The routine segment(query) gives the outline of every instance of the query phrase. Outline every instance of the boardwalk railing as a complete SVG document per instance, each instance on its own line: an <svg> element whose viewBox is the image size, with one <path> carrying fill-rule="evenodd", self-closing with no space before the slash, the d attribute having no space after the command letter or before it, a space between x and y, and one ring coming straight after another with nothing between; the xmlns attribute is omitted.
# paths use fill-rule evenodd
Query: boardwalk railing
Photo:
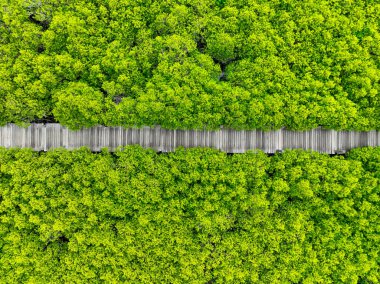
<svg viewBox="0 0 380 284"><path fill-rule="evenodd" d="M0 146L11 147L28 147L38 151L46 151L52 148L60 147L71 149L87 146L93 151L100 151L102 147L107 147L112 151L119 146L139 144L144 147L152 148L158 151L169 152L180 146L189 147L208 147L215 148L228 153L241 153L253 149L260 149L267 153L274 153L279 150L299 148L312 150L331 154L342 153L353 148L367 146L380 146L380 131L370 131L366 132L326 130L319 128L307 131L292 131L284 129L266 132L259 130L241 131L222 129L215 131L171 130L165 130L158 126L154 128L146 127L139 129L125 129L121 127L109 127L99 126L72 132L60 124L33 124L27 128L22 128L12 124L0 127Z"/></svg>

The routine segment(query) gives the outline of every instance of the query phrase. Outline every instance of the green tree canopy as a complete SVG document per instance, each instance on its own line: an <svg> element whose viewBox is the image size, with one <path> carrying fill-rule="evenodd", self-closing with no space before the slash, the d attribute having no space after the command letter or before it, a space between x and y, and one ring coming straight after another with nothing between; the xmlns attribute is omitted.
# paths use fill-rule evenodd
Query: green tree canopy
<svg viewBox="0 0 380 284"><path fill-rule="evenodd" d="M299 130L322 126L327 128L364 130L379 129L380 122L379 77L380 60L379 3L367 0L345 1L319 1L281 0L269 1L217 0L121 1L107 0L0 0L0 123L15 122L21 124L54 114L57 120L70 127L88 126L94 122L85 122L79 115L71 116L61 112L61 106L55 95L67 84L83 83L94 89L94 97L77 95L77 107L84 117L97 116L93 119L109 126L160 125L170 128L203 128L214 129L221 126L248 129L256 128L267 129L285 127ZM98 114L85 106L97 101L98 92L102 93L106 102L102 113ZM240 92L246 99L231 103ZM119 106L119 104L136 105L132 108Z"/></svg>
<svg viewBox="0 0 380 284"><path fill-rule="evenodd" d="M86 148L71 151L60 149L39 153L26 149L0 149L0 283L65 283L69 282L118 283L368 283L379 283L379 184L379 148L354 149L344 157L297 150L289 151L269 157L261 152L250 152L231 156L215 150L198 148L161 154L135 146L128 146L112 154L105 149L95 155Z"/></svg>

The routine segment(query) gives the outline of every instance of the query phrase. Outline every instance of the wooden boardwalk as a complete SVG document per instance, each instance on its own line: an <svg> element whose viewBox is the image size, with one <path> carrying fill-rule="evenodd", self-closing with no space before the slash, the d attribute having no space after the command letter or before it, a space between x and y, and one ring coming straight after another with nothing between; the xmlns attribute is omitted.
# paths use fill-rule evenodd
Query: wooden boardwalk
<svg viewBox="0 0 380 284"><path fill-rule="evenodd" d="M68 149L73 149L83 146L87 146L93 151L100 151L102 147L107 147L112 151L119 146L138 144L147 148L152 148L158 151L169 152L180 146L189 147L208 147L215 148L228 153L242 153L251 149L260 149L267 153L274 153L279 150L299 148L308 149L331 154L342 153L353 148L367 146L380 146L380 131L359 132L353 131L342 131L326 130L319 128L307 131L292 131L284 129L266 132L260 130L242 131L223 129L216 131L170 130L166 130L159 127L152 128L146 127L139 129L125 129L121 127L107 127L101 126L75 131L71 131L59 124L33 124L27 128L22 128L12 124L0 127L0 146L11 147L30 147L37 151L46 151L52 148L61 147Z"/></svg>

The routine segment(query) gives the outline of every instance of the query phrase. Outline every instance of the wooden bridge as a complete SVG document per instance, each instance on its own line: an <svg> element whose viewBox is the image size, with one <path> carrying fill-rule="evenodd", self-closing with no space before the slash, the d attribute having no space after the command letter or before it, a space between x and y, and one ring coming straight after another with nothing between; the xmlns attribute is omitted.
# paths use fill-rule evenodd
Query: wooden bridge
<svg viewBox="0 0 380 284"><path fill-rule="evenodd" d="M253 149L260 149L267 153L272 153L286 149L302 148L330 154L342 153L353 148L367 146L380 146L380 131L370 131L366 132L326 130L321 128L305 131L294 131L283 129L265 132L260 130L241 131L225 129L214 131L177 130L165 130L158 126L153 128L147 127L125 129L121 127L109 127L99 126L72 132L60 124L33 124L26 128L19 127L13 124L9 124L0 128L0 146L11 147L28 147L38 151L46 151L52 148L62 147L68 149L74 149L83 146L87 146L93 151L99 151L104 147L108 147L111 152L119 146L138 144L147 148L152 148L158 151L169 152L180 146L189 147L208 147L215 148L228 153L241 153Z"/></svg>

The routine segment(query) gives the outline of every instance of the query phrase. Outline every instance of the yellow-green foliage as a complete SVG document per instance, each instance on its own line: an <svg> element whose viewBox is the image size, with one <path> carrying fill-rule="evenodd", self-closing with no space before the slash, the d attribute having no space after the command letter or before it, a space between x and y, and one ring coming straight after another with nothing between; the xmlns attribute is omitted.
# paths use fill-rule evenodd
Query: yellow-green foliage
<svg viewBox="0 0 380 284"><path fill-rule="evenodd" d="M302 151L289 151L270 157L261 152L231 155L209 149L180 149L174 153L160 154L134 146L112 154L105 151L96 155L85 149L70 151L60 149L45 153L37 153L30 150L0 150L0 283L329 283L379 283L379 200L379 182L380 148L365 148L352 151L347 157L337 157Z"/></svg>
<svg viewBox="0 0 380 284"><path fill-rule="evenodd" d="M264 129L286 127L299 130L323 126L330 128L366 130L379 129L380 121L379 79L380 75L380 3L373 0L251 0L167 0L163 1L143 0L0 0L0 125L10 121L20 123L54 115L59 122L73 129L97 124L130 126L161 125L166 128L217 128L222 125L238 129ZM78 91L80 85L84 92Z"/></svg>

